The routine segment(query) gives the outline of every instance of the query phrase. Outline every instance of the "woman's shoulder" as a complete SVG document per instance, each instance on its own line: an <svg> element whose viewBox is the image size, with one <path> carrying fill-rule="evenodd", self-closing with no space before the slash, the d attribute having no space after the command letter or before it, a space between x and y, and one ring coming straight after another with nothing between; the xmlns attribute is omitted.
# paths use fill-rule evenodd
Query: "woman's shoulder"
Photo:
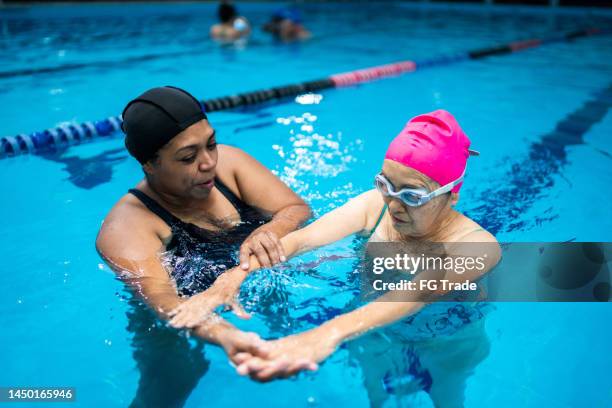
<svg viewBox="0 0 612 408"><path fill-rule="evenodd" d="M452 239L452 245L447 248L451 253L460 254L464 256L471 254L478 256L486 254L487 259L486 264L488 265L487 270L495 266L501 258L501 248L495 236L476 222L465 215L461 214L463 218L461 227L457 229L457 231Z"/></svg>
<svg viewBox="0 0 612 408"><path fill-rule="evenodd" d="M357 196L350 201L353 205L360 206L366 217L365 230L366 233L373 230L378 223L383 214L385 203L380 193L375 189L371 189Z"/></svg>
<svg viewBox="0 0 612 408"><path fill-rule="evenodd" d="M143 205L139 204L136 197L128 193L122 197L111 210L103 222L96 238L95 247L98 253L113 270L122 274L129 271L144 274L149 273L149 268L142 266L151 262L159 263L158 255L164 248L166 241L162 238L163 234L167 235L171 233L167 226Z"/></svg>
<svg viewBox="0 0 612 408"><path fill-rule="evenodd" d="M234 172L239 167L250 167L259 162L254 157L245 151L237 147L225 144L217 144L218 154L218 158L217 167Z"/></svg>
<svg viewBox="0 0 612 408"><path fill-rule="evenodd" d="M218 143L217 146L219 157L233 158L238 157L244 157L246 156L251 157L245 151L237 147L231 145Z"/></svg>
<svg viewBox="0 0 612 408"><path fill-rule="evenodd" d="M158 235L165 232L164 229L169 229L163 221L156 215L134 194L128 192L119 199L111 209L105 218L100 229L100 234L113 236L131 234L141 234L150 230L152 234Z"/></svg>
<svg viewBox="0 0 612 408"><path fill-rule="evenodd" d="M112 208L106 218L108 220L113 220L117 218L121 218L128 217L139 220L140 218L145 217L149 214L153 214L135 194L128 192L121 197ZM139 190L136 187L135 190Z"/></svg>
<svg viewBox="0 0 612 408"><path fill-rule="evenodd" d="M216 177L235 194L240 198L242 197L239 186L238 179L240 174L254 177L255 171L264 167L255 158L245 151L237 147L225 144L217 144L218 154L218 159L216 169Z"/></svg>
<svg viewBox="0 0 612 408"><path fill-rule="evenodd" d="M209 34L210 34L210 36L215 38L221 35L223 28L220 24L213 24L215 25L211 26Z"/></svg>
<svg viewBox="0 0 612 408"><path fill-rule="evenodd" d="M460 242L497 242L495 236L475 221L463 214L459 213L460 215L459 225L455 234L456 238L455 241Z"/></svg>

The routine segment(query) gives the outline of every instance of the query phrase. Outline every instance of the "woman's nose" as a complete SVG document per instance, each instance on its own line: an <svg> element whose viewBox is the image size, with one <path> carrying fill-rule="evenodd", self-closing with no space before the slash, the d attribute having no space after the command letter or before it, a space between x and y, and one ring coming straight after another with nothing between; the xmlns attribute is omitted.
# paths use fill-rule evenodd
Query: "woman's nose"
<svg viewBox="0 0 612 408"><path fill-rule="evenodd" d="M216 162L212 156L208 154L204 154L200 161L198 166L199 170L203 172L207 172L211 170L215 167L216 163Z"/></svg>
<svg viewBox="0 0 612 408"><path fill-rule="evenodd" d="M406 212L406 206L402 203L400 199L393 197L387 197L385 201L387 201L388 208L394 212Z"/></svg>

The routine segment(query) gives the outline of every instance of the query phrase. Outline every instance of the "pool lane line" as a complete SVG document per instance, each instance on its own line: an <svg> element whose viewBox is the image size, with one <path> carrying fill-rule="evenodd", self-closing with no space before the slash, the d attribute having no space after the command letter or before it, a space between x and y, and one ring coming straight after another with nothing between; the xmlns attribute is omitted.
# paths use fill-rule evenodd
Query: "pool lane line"
<svg viewBox="0 0 612 408"><path fill-rule="evenodd" d="M602 121L612 107L612 82L605 87L593 92L590 98L575 110L569 113L556 124L553 130L541 136L539 140L532 143L526 156L519 162L512 163L500 186L485 190L482 194L484 204L464 212L472 218L479 220L483 227L495 235L501 232L510 232L523 229L528 223L520 218L545 190L549 190L554 184L553 176L558 174L563 175L562 170L567 163L567 149L572 146L585 144L584 137L594 125ZM536 217L534 222L536 225L557 217L548 208L543 214L546 218ZM596 149L600 153L607 154Z"/></svg>
<svg viewBox="0 0 612 408"><path fill-rule="evenodd" d="M110 66L115 67L130 64L162 59L192 55L196 54L203 55L204 52L209 52L215 50L218 45L222 47L230 47L232 44L218 44L209 43L204 47L200 46L189 49L156 53L152 53L134 56L128 56L123 59L102 61L84 62L75 62L49 66L43 66L35 68L31 68L7 70L0 70L0 79L10 78L11 79L36 75L54 74L67 72L84 69L106 69ZM308 45L321 40L326 40L330 38L338 38L338 35L329 35L327 36L318 36L309 40ZM269 44L258 40L250 39L248 45L250 49L264 45L264 46ZM346 36L362 32L360 31L352 31L339 34ZM389 31L387 30L375 30L379 32Z"/></svg>
<svg viewBox="0 0 612 408"><path fill-rule="evenodd" d="M198 50L190 49L189 50L175 51L128 57L118 61L82 62L66 63L60 65L34 68L30 68L4 71L0 71L0 79L11 78L28 77L34 75L60 73L83 69L106 69L110 66L124 65L155 60L163 58L187 56L192 55L196 52L209 51L209 49L202 49Z"/></svg>
<svg viewBox="0 0 612 408"><path fill-rule="evenodd" d="M212 99L200 101L206 112L212 112L259 104L274 100L280 100L306 93L354 85L395 76L415 71L419 69L451 64L468 60L474 60L492 56L513 53L543 45L599 34L606 34L610 31L595 28L589 28L540 39L531 39L513 42L506 44L418 61L402 61L333 75L327 78ZM109 136L121 129L122 116L112 116L99 121L76 124L66 124L39 132L4 137L0 139L0 158L51 151L58 148L90 141L97 138Z"/></svg>

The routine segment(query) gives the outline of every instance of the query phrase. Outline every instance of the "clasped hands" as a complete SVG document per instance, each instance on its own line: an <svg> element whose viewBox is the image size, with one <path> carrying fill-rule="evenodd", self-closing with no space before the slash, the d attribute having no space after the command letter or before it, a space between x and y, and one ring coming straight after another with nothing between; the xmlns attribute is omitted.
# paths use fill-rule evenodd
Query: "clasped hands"
<svg viewBox="0 0 612 408"><path fill-rule="evenodd" d="M262 340L256 333L247 333L230 326L218 336L218 342L224 349L240 375L249 375L252 379L263 382L279 378L287 378L301 371L314 371L318 369L318 364L333 352L340 342L328 333L324 325L302 333L271 341ZM240 318L247 319L251 316L243 309L238 300L240 286L247 274L243 268L250 254L256 255L261 266L270 266L285 260L284 252L280 242L273 233L262 231L259 237L255 234L251 235L242 246L240 252L241 266L229 270L220 276L210 288L189 298L169 313L171 318L169 324L174 327L192 329L206 322L219 306L225 306ZM257 245L265 245L265 251L261 247Z"/></svg>

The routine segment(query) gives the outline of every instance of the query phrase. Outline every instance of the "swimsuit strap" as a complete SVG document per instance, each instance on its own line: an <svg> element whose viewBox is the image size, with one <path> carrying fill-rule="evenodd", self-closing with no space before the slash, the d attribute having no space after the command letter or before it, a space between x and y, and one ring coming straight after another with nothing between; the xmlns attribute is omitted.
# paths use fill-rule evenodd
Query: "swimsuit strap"
<svg viewBox="0 0 612 408"><path fill-rule="evenodd" d="M370 232L368 238L372 236L376 230L382 220L387 208L387 204L384 204L377 220L375 225Z"/></svg>
<svg viewBox="0 0 612 408"><path fill-rule="evenodd" d="M131 189L127 191L132 194L136 197L152 212L158 216L171 227L179 223L183 223L180 219L172 214L153 199L143 192L137 189Z"/></svg>
<svg viewBox="0 0 612 408"><path fill-rule="evenodd" d="M187 224L181 220L163 207L157 202L143 192L137 189L131 189L127 191L135 196L152 212L158 216L171 227L178 224ZM243 220L245 212L249 207L241 200L219 179L215 177L214 181L215 185L218 189L239 213L241 219Z"/></svg>

